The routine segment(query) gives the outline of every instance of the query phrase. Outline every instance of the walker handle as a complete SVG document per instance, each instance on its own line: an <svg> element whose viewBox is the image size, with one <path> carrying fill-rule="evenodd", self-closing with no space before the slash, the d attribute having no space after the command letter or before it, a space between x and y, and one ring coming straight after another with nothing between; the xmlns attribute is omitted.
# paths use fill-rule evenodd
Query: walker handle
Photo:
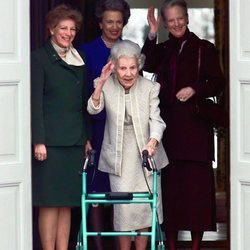
<svg viewBox="0 0 250 250"><path fill-rule="evenodd" d="M82 168L79 172L79 175L82 175L83 172L86 172L89 167L93 167L95 164L95 155L96 151L92 149L93 150L89 150L87 153L87 156L84 162L84 164Z"/></svg>
<svg viewBox="0 0 250 250"><path fill-rule="evenodd" d="M88 166L91 167L95 165L95 155L96 151L93 149L92 149L88 151L88 155L89 159Z"/></svg>
<svg viewBox="0 0 250 250"><path fill-rule="evenodd" d="M148 154L148 150L143 150L142 153L142 166L147 168L148 171L151 171L152 170L149 163L148 158L149 158Z"/></svg>

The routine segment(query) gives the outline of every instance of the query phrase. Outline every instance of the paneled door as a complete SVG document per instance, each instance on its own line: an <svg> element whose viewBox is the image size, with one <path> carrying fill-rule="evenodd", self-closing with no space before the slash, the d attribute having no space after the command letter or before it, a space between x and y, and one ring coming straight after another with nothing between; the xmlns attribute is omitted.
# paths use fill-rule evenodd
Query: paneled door
<svg viewBox="0 0 250 250"><path fill-rule="evenodd" d="M231 122L230 126L231 162L231 250L245 250L250 249L250 166L250 27L249 29L250 17L249 13L250 5L250 1L248 0L234 1L236 0L230 0L230 98Z"/></svg>
<svg viewBox="0 0 250 250"><path fill-rule="evenodd" d="M29 20L29 0L0 0L0 24L1 28L0 49L0 250L32 250L31 184L30 141L30 69Z"/></svg>

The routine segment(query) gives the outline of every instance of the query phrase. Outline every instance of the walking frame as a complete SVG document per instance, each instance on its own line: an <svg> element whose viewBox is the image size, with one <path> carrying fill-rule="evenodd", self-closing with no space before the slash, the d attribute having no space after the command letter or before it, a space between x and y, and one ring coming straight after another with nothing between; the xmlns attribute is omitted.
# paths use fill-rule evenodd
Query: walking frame
<svg viewBox="0 0 250 250"><path fill-rule="evenodd" d="M147 192L119 192L97 193L87 193L87 187L86 183L87 177L87 171L88 167L93 167L94 163L94 150L89 150L87 157L81 171L82 177L82 194L81 198L82 220L79 232L78 233L77 241L76 250L88 250L88 237L91 236L146 236L151 237L151 250L164 250L165 248L161 227L158 220L157 211L157 200L158 196L157 189L157 181L158 171L154 160L152 157L148 157L148 151L144 150L143 153L142 166L148 169L153 171L153 188ZM126 232L87 232L87 215L88 209L90 204L131 204L133 203L146 203L150 204L152 211L152 219L151 230L147 232L138 232L134 231ZM158 241L158 245L156 249L156 239Z"/></svg>

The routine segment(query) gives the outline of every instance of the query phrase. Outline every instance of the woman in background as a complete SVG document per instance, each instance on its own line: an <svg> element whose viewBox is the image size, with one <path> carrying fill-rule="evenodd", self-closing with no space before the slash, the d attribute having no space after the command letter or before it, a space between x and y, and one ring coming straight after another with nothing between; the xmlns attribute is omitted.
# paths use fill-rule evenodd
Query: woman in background
<svg viewBox="0 0 250 250"><path fill-rule="evenodd" d="M101 35L97 38L89 43L84 44L79 48L84 52L86 59L86 64L88 84L88 88L89 96L93 92L94 88L93 82L101 73L102 68L107 62L110 54L110 50L115 43L121 39L123 28L127 23L130 16L130 8L127 2L123 0L100 0L97 2L95 14L101 30ZM104 132L105 118L105 109L102 112L96 115L92 116L92 125L93 135L91 143L93 147L97 152L96 157L97 162L96 167L88 170L88 192L106 192L110 191L110 186L108 176L108 174L100 171L97 168ZM94 231L103 231L104 206L100 204L90 207L88 214L89 226ZM94 237L95 249L99 250L103 249L102 241L102 237Z"/></svg>
<svg viewBox="0 0 250 250"><path fill-rule="evenodd" d="M85 73L85 64L82 57L73 46L72 43L81 26L82 18L81 14L76 10L66 5L59 5L48 13L46 17L47 41L42 48L32 52L31 59L32 136L32 141L34 152L32 175L33 195L33 205L39 207L39 216L38 220L40 237L43 250L68 250L68 245L71 222L71 207L81 206L81 178L78 173L82 166L86 150L90 149L89 136L89 121L86 109L87 95Z"/></svg>
<svg viewBox="0 0 250 250"><path fill-rule="evenodd" d="M187 26L189 21L186 2L182 0L165 0L161 10L161 14L164 25L169 30L169 40L159 44L156 43L158 30L161 18L156 19L154 15L154 7L150 8L148 12L148 20L150 28L150 32L142 50L146 57L145 70L157 74L157 81L161 83L160 101L163 120L168 124L166 131L163 138L163 143L170 161L169 165L164 169L162 176L163 202L165 231L169 250L177 250L177 244L178 230L184 230L191 231L192 241L192 250L200 250L203 231L216 231L215 194L214 176L212 164L214 157L214 143L213 124L194 116L193 109L196 100L216 96L224 89L225 81L219 63L214 45L208 41L202 40L189 30Z"/></svg>

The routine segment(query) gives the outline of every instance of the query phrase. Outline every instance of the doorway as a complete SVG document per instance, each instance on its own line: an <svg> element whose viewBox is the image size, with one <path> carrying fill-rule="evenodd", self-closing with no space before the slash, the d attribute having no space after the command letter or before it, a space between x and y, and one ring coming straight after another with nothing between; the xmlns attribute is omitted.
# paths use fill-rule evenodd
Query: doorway
<svg viewBox="0 0 250 250"><path fill-rule="evenodd" d="M214 130L215 142L215 160L213 164L216 187L216 208L217 230L216 232L205 232L203 239L203 245L205 248L210 247L213 249L229 249L230 241L230 219L229 211L230 201L229 170L229 130L224 128L219 128ZM220 59L221 64L227 83L229 82L229 56L228 45L229 41L228 34L228 26L229 22L228 17L228 0L223 1L209 0L205 1L193 0L187 0L188 5L189 23L189 29L201 38L208 40L216 45ZM147 11L149 6L153 5L157 16L158 10L162 3L162 1L155 0L146 2L140 0L136 1L128 0L131 8L131 16L127 25L125 26L123 34L123 39L129 39L136 42L141 46L143 45L145 38L148 33ZM183 231L179 233L180 247L189 247L191 239L189 232ZM168 32L161 26L158 36L158 43L168 39ZM219 100L228 110L229 102L229 97L228 88L227 88L224 95ZM152 73L144 72L144 76L152 79Z"/></svg>
<svg viewBox="0 0 250 250"><path fill-rule="evenodd" d="M229 233L230 232L229 209L230 200L229 185L229 131L224 129L216 131L216 135L218 139L216 144L217 148L217 159L215 169L215 173L217 193L217 218L219 223L217 233L214 234L208 233L204 236L204 247L224 249L229 249L230 242ZM205 34L210 34L211 23L215 23L214 28L214 41L218 49L227 82L229 82L229 63L228 38L224 37L228 34L228 22L228 0L208 0L204 1L194 0L187 0L189 9L200 14L202 13L204 9L208 9L208 12L214 13L213 19L209 19L211 15L207 17L210 23L202 29L210 31ZM131 0L127 0L132 9L131 21L134 16L140 16L143 18L144 30L139 37L138 43L140 44L144 41L147 27L146 13L149 6L153 4L157 8L162 4L162 0L139 0L135 1ZM86 0L85 5L83 4L81 0L75 1L61 1L64 2L74 2L79 7L84 6L82 8L84 16L87 12L88 16L85 20L92 20L94 17L90 14L93 12L94 0ZM77 38L80 38L81 42L85 42L87 37L94 36L93 32L97 32L93 27L93 22L89 21L84 26L89 25L92 27L83 27L83 33ZM190 236L184 232L180 236L180 246L184 248L190 246ZM162 27L159 34L159 41L163 41L167 39L167 31ZM229 98L228 89L226 89L225 97L223 101L228 108ZM133 27L131 34L136 34L141 33L137 30L135 32L135 27L138 28L138 23L142 24L140 19ZM204 17L194 17L195 14L190 14L190 20L200 20ZM38 23L33 24L39 27L41 36L43 36L43 26ZM135 38L124 34L124 37L132 40L137 41ZM79 210L76 213L76 225L79 221ZM140 15L135 14L137 10L141 11ZM43 25L43 18L40 13L41 23ZM197 31L190 26L190 29L197 33ZM37 1L30 1L37 5ZM39 6L38 13L41 12ZM38 15L34 11L33 15ZM37 232L35 232L35 236L38 236ZM53 2L62 2L60 1L50 1ZM44 6L44 2L40 3ZM219 34L220 38L216 38ZM87 9L88 6L92 9ZM194 24L194 27L199 25ZM129 25L126 27L125 32ZM208 37L204 36L207 40Z"/></svg>

